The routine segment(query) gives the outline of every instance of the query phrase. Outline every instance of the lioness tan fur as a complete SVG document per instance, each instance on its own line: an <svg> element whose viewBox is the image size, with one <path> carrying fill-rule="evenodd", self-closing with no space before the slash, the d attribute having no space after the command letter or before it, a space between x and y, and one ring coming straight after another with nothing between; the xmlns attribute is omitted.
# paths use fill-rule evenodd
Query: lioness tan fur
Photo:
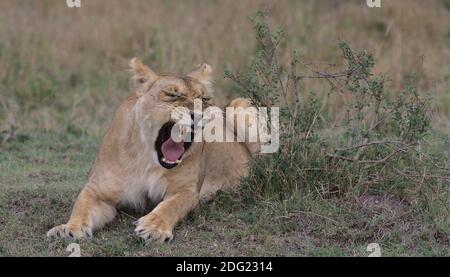
<svg viewBox="0 0 450 277"><path fill-rule="evenodd" d="M134 208L145 208L148 199L159 204L149 213L136 222L135 234L147 241L170 241L173 237L173 230L176 224L195 208L201 199L210 199L218 190L235 186L239 183L239 178L248 174L247 164L252 154L249 148L250 144L240 143L214 143L194 142L184 154L181 162L175 168L167 169L160 165L155 148L155 141L162 126L170 120L170 114L173 109L181 106L193 110L193 99L200 98L207 105L212 105L210 76L211 70L209 65L203 64L187 75L165 74L156 74L134 57L130 62L134 92L117 109L111 124L104 137L97 157L87 181L75 203L69 221L48 231L47 236L69 237L76 239L92 237L92 233L115 218L117 207L130 206ZM232 106L248 107L251 103L245 99L237 99L231 102Z"/></svg>

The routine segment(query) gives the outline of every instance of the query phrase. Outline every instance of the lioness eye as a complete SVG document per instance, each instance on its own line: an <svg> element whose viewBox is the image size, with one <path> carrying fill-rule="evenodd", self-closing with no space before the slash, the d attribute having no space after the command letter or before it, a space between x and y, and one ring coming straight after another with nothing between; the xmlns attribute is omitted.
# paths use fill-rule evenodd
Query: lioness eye
<svg viewBox="0 0 450 277"><path fill-rule="evenodd" d="M175 97L173 98L178 97L180 96L178 95L177 94L173 92L165 91L165 94L170 97Z"/></svg>
<svg viewBox="0 0 450 277"><path fill-rule="evenodd" d="M178 94L178 90L176 89L166 89L168 90L163 90L164 95L166 95L168 97L176 99L182 97L180 96L182 95Z"/></svg>

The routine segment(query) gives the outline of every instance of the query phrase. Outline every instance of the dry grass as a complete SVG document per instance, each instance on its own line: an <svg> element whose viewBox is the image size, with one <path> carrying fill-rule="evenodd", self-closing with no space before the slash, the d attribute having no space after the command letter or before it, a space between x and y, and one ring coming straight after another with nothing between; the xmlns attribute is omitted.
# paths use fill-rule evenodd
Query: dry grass
<svg viewBox="0 0 450 277"><path fill-rule="evenodd" d="M332 0L310 1L233 1L229 0L211 1L178 1L108 0L82 1L82 9L68 9L63 0L2 0L0 5L0 99L10 112L0 107L0 119L6 118L6 113L13 113L21 129L58 129L75 126L94 134L101 134L114 109L127 94L128 86L126 61L130 58L137 55L158 71L185 71L202 61L207 61L215 68L217 91L222 103L235 93L230 82L223 79L223 69L230 67L238 70L246 64L252 55L255 45L248 18L258 10L264 10L268 12L274 25L281 26L287 31L287 49L293 47L298 48L305 59L311 61L319 60L339 63L336 42L340 39L346 39L356 48L366 48L376 53L378 61L376 71L387 71L393 78L391 87L398 90L412 70L422 75L422 88L430 90L438 100L440 111L447 115L450 111L450 97L446 95L450 85L450 37L449 33L450 12L442 0L425 1L415 0L384 0L382 9L369 9L363 1L336 1ZM332 99L330 111L337 115L345 100L345 96L340 95ZM327 92L325 84L305 82L305 91L314 88L321 92Z"/></svg>

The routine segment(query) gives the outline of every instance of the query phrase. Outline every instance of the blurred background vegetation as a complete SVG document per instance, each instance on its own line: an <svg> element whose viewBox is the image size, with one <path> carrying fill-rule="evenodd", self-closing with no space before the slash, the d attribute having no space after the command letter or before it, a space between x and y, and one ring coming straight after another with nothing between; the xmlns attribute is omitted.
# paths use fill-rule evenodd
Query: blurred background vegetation
<svg viewBox="0 0 450 277"><path fill-rule="evenodd" d="M356 49L366 49L375 54L377 63L374 73L385 72L392 77L386 86L393 91L399 91L413 71L418 73L420 90L429 91L435 100L435 109L438 115L433 123L443 129L449 129L450 97L450 5L448 0L413 1L382 0L382 8L368 8L364 0L274 1L188 0L184 1L134 0L82 1L82 8L67 8L63 0L2 0L0 4L0 115L3 129L34 130L66 130L100 136L109 122L114 110L129 92L127 61L134 56L140 57L156 71L185 72L204 60L215 68L216 94L220 105L237 94L232 82L223 78L225 69L229 68L238 71L245 67L254 53L256 45L248 18L258 10L266 11L272 25L284 27L286 34L279 50L295 48L307 62L323 61L341 64L336 45L338 40L348 40ZM336 94L327 99L326 111L338 121L343 117L346 95ZM328 83L309 80L304 82L304 91L315 90L319 96L329 93ZM288 61L290 53L286 50L281 59Z"/></svg>

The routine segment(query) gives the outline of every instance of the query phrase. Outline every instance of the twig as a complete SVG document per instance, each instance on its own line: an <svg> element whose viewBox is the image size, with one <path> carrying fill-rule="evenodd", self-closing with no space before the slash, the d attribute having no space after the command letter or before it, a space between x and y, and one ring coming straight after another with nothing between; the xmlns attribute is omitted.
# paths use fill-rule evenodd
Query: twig
<svg viewBox="0 0 450 277"><path fill-rule="evenodd" d="M335 151L346 151L353 150L373 145L388 144L398 144L409 148L413 146L413 144L407 144L403 142L399 141L387 140L383 140L381 141L375 141L364 143L358 145L345 148L336 148Z"/></svg>
<svg viewBox="0 0 450 277"><path fill-rule="evenodd" d="M312 122L308 128L308 130L306 134L305 139L309 139L308 138L313 127L316 121L316 120L320 113L320 110L318 110L315 114Z"/></svg>
<svg viewBox="0 0 450 277"><path fill-rule="evenodd" d="M427 168L425 167L423 172L421 181L414 191L413 193L417 193L417 191L421 188L424 183L426 176L426 172Z"/></svg>
<svg viewBox="0 0 450 277"><path fill-rule="evenodd" d="M297 76L296 73L296 63L293 61L291 64L291 77L293 82L294 88L294 94L295 98L294 111L293 123L291 127L295 126L296 121L297 119L298 111L300 103L300 88L299 84L301 80L301 77Z"/></svg>
<svg viewBox="0 0 450 277"><path fill-rule="evenodd" d="M313 212L305 211L295 211L286 216L280 216L280 218L288 218L294 216L298 214L304 214L313 215L322 218L326 219L334 223L338 224L339 222L335 220L330 218Z"/></svg>
<svg viewBox="0 0 450 277"><path fill-rule="evenodd" d="M357 162L354 159L342 156L335 155L330 153L328 153L324 154L328 157L338 159L347 161L352 162Z"/></svg>
<svg viewBox="0 0 450 277"><path fill-rule="evenodd" d="M139 219L135 217L130 215L127 213L123 211L119 211L122 213L120 214L123 214L128 217L134 220L135 220Z"/></svg>
<svg viewBox="0 0 450 277"><path fill-rule="evenodd" d="M400 148L398 149L397 149L390 154L384 158L377 160L359 160L354 158L350 158L348 157L335 155L330 153L326 153L326 156L332 158L343 160L347 161L352 162L363 164L374 164L385 163L397 154L404 151L404 150Z"/></svg>
<svg viewBox="0 0 450 277"><path fill-rule="evenodd" d="M367 164L365 163L374 164L385 163L391 159L393 157L400 152L404 151L405 150L398 148L400 149L397 149L387 156L385 158L377 160L365 160L357 161L358 163Z"/></svg>

